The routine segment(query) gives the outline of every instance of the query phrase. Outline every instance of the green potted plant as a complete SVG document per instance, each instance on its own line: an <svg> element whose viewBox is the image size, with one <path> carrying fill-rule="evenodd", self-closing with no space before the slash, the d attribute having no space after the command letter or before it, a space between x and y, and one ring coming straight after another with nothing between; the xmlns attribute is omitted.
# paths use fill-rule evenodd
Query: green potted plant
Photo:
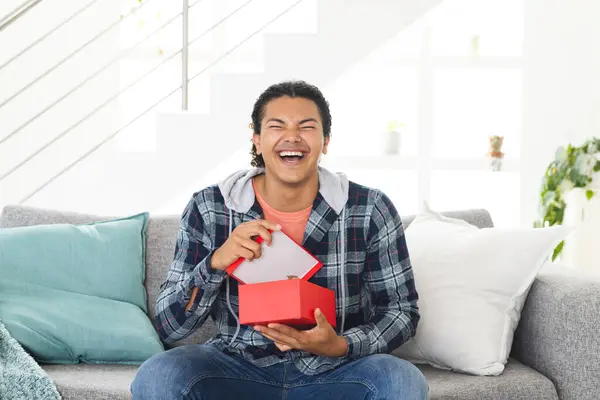
<svg viewBox="0 0 600 400"><path fill-rule="evenodd" d="M562 224L566 207L565 197L573 188L581 188L585 190L588 201L593 197L595 192L589 186L600 171L600 138L591 138L578 147L569 144L566 148L561 146L557 149L554 160L549 164L543 177L540 192L540 219L534 222L534 227L542 227ZM564 240L554 250L552 257L553 262L561 252L564 246Z"/></svg>

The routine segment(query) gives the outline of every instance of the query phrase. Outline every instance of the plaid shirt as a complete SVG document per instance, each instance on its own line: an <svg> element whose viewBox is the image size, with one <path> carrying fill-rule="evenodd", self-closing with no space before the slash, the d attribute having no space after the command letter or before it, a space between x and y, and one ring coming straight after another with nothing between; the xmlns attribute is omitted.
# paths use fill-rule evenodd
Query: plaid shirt
<svg viewBox="0 0 600 400"><path fill-rule="evenodd" d="M419 318L418 299L401 219L389 198L381 192L350 182L347 202L344 209L345 221L329 206L320 193L316 196L304 235L303 246L325 265L308 281L336 291L337 330L340 326L341 316L345 312L345 332L337 332L348 341L348 351L345 356L337 358L324 357L297 350L282 352L268 339L251 327L242 325L235 342L231 343L237 327L236 320L229 311L226 297L225 272L210 269L211 256L228 238L230 212L218 187L212 186L194 194L183 213L173 261L156 303L157 329L163 341L170 343L183 339L199 328L210 314L218 328L219 334L208 342L224 350L238 354L259 366L266 366L285 361L292 361L299 370L308 375L324 372L351 360L377 353L388 353L408 341L415 333ZM256 199L251 209L243 214L233 211L233 229L239 224L264 217L262 210ZM345 229L345 276L340 276L340 229ZM230 278L230 300L233 310L238 313L238 282ZM340 299L341 284L346 285L345 310ZM196 286L198 291L191 306L186 310Z"/></svg>

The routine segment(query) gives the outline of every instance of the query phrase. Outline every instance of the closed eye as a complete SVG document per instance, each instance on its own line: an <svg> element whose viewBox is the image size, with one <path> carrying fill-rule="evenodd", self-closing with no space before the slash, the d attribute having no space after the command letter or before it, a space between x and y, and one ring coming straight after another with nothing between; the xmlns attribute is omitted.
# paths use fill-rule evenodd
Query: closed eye
<svg viewBox="0 0 600 400"><path fill-rule="evenodd" d="M313 130L317 128L313 126L312 126L304 126L300 128L303 130Z"/></svg>

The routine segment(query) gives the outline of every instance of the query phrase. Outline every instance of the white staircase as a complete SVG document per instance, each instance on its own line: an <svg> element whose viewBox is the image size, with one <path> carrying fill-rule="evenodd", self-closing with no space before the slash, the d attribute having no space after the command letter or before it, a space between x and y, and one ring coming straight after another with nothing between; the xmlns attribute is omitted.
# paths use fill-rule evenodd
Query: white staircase
<svg viewBox="0 0 600 400"><path fill-rule="evenodd" d="M53 165L30 162L26 174L17 172L0 183L1 201L6 204L26 199L25 204L56 204L58 198L65 209L86 209L86 204L93 203L101 195L106 209L127 211L150 210L161 210L174 199L186 199L204 183L214 183L217 177L238 167L249 166L251 132L248 127L253 104L257 96L270 84L285 79L302 79L317 85L327 94L327 87L346 71L442 0L403 1L395 0L321 0L316 2L318 19L316 33L262 33L264 66L262 72L254 74L223 73L210 70L209 112L159 112L156 117L156 137L147 139L156 141L155 151L137 152L122 151L113 140L91 152L101 140L96 134L92 141L79 140L79 156L91 153L65 173L53 178L77 158L70 154L68 162L61 162L59 170ZM285 5L278 1L279 11ZM334 114L334 119L346 117ZM28 196L37 189L35 196ZM368 100L357 98L357 102Z"/></svg>

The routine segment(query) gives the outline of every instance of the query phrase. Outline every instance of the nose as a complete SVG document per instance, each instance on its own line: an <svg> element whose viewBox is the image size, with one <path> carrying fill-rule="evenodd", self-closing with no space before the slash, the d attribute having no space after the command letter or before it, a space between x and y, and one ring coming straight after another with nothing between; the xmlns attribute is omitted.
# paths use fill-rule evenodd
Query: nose
<svg viewBox="0 0 600 400"><path fill-rule="evenodd" d="M285 142L296 143L301 142L300 129L296 128L291 128L293 129L286 129L285 134L283 139Z"/></svg>

